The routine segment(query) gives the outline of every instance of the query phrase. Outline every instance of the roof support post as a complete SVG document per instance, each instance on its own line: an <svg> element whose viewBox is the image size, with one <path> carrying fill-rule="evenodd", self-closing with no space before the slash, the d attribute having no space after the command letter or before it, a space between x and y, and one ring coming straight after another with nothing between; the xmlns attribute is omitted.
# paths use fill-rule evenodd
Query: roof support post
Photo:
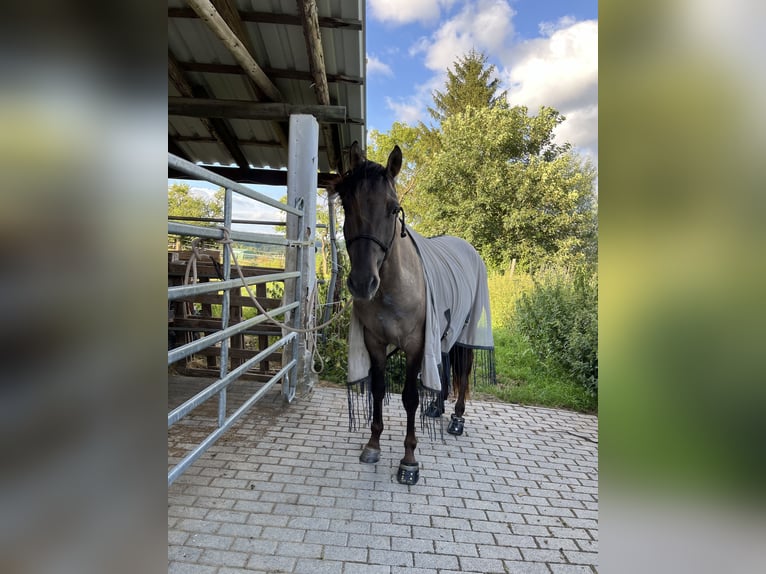
<svg viewBox="0 0 766 574"><path fill-rule="evenodd" d="M313 292L316 286L315 248L316 234L316 187L318 164L318 147L319 125L312 115L291 115L289 125L288 171L287 176L287 205L303 209L303 217L287 214L287 238L308 242L308 246L286 246L285 271L301 271L301 277L285 281L285 301L300 301L300 308L287 320L291 326L297 328L310 328L314 326ZM283 397L290 402L298 389L303 394L313 386L311 365L312 357L307 347L307 335L300 334L285 353L293 353L283 358L284 364L295 358L298 363L288 378L289 383L283 385Z"/></svg>

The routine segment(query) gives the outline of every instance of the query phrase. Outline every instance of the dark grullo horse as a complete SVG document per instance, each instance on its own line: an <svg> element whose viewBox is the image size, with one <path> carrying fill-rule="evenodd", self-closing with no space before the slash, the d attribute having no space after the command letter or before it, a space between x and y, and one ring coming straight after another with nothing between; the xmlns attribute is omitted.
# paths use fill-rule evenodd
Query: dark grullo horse
<svg viewBox="0 0 766 574"><path fill-rule="evenodd" d="M437 381L431 388L441 386L441 398L430 405L425 414L440 417L449 389L449 373L451 369L458 400L447 432L457 436L463 433L465 402L475 349L491 349L491 332L488 301L476 302L478 291L488 300L485 267L475 250L462 240L453 237L423 238L405 226L404 214L397 197L394 181L402 166L402 153L397 145L390 154L386 166L365 160L358 143L354 142L350 150L350 170L334 185L334 191L341 199L345 215L344 232L351 268L347 283L353 298L352 324L357 319L363 345L358 354L369 355L369 371L372 405L371 435L360 457L363 463L377 463L380 456L380 438L383 428L382 404L385 396L385 371L388 346L396 347L406 355L406 373L402 399L407 416L404 458L400 462L397 478L401 484L415 484L420 476L416 457L415 413L420 402L418 382L431 358ZM424 272L425 243L443 245L448 252L439 256L459 276L448 280L459 291L450 309L440 309L435 323L428 320L430 294L435 290L434 283ZM465 333L476 329L480 316L484 329L489 331L489 344L475 344ZM429 351L428 332L437 330L436 353ZM471 262L476 278L467 279L471 273L456 270ZM349 372L355 359L350 333ZM446 352L437 346L446 340L453 342Z"/></svg>

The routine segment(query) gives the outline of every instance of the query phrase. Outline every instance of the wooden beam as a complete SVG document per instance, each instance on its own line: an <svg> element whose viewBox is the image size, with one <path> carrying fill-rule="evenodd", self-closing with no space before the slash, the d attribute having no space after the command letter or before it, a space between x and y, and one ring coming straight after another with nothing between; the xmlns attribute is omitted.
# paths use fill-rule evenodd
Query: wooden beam
<svg viewBox="0 0 766 574"><path fill-rule="evenodd" d="M283 149L281 143L274 141L259 140L253 139L238 139L238 143L241 145L249 145L274 149ZM203 143L215 143L218 141L216 138L195 136L178 135L173 138L178 142Z"/></svg>
<svg viewBox="0 0 766 574"><path fill-rule="evenodd" d="M237 65L229 64L194 62L178 62L178 66L184 71L208 73L243 75L244 73L241 67ZM303 71L282 69L266 67L262 67L263 71L271 78L282 78L309 81L313 81L313 77L311 71ZM342 74L331 74L327 73L326 76L328 83L345 83L357 85L363 85L365 81L361 77Z"/></svg>
<svg viewBox="0 0 766 574"><path fill-rule="evenodd" d="M260 140L251 138L245 139L240 138L237 141L240 146L249 146L273 149L283 149L284 146L280 143L275 141ZM217 139L212 137L200 136L174 135L174 140L179 143L218 143ZM319 146L320 151L325 151L324 145Z"/></svg>
<svg viewBox="0 0 766 574"><path fill-rule="evenodd" d="M295 15L253 11L239 11L240 18L246 22L289 25L301 26L301 17ZM319 26L325 28L333 28L346 29L356 31L362 31L362 21L357 19L353 19L329 17L319 17ZM186 7L168 7L168 18L198 18L197 14L191 9Z"/></svg>
<svg viewBox="0 0 766 574"><path fill-rule="evenodd" d="M291 114L307 114L312 115L321 123L361 123L360 120L346 118L346 106L308 105L280 103L272 103L254 102L243 100L227 100L200 98L168 97L168 115L172 115L192 117L223 118L288 121Z"/></svg>
<svg viewBox="0 0 766 574"><path fill-rule="evenodd" d="M193 9L219 38L247 74L263 92L268 99L275 102L284 101L284 97L263 71L242 42L227 24L213 5L209 0L186 0Z"/></svg>
<svg viewBox="0 0 766 574"><path fill-rule="evenodd" d="M228 178L236 182L266 185L283 186L287 186L287 172L282 170L276 170L253 168L249 168L245 169L237 167L225 166L213 166L205 165L204 167L208 170ZM317 187L322 188L326 188L338 178L337 174L321 172L317 174ZM168 167L168 178L186 180L193 179L192 177Z"/></svg>
<svg viewBox="0 0 766 574"><path fill-rule="evenodd" d="M323 49L318 21L318 12L315 0L296 0L301 17L302 25L311 74L313 80L312 85L319 104L327 106L331 104L328 85L326 76ZM321 125L321 130L327 151L326 151L331 169L338 170L340 151L336 146L333 136L333 128L328 125Z"/></svg>
<svg viewBox="0 0 766 574"><path fill-rule="evenodd" d="M251 39L241 19L237 10L229 0L211 0L214 6L226 24L240 41L249 55L253 56L255 52L253 46ZM247 79L257 95L257 101L268 100L272 99L267 96L258 84L248 77ZM238 66L240 73L244 72L243 67Z"/></svg>

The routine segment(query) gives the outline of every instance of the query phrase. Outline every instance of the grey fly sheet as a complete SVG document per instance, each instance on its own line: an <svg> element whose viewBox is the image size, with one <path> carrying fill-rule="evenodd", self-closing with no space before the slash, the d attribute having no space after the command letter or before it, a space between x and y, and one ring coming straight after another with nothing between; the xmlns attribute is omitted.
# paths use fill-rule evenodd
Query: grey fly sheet
<svg viewBox="0 0 766 574"><path fill-rule="evenodd" d="M415 244L422 263L426 280L426 295L427 299L424 354L420 376L421 391L433 400L441 396L444 383L449 384L450 370L446 360L449 352L455 345L473 349L475 358L472 381L495 382L494 351L486 267L480 256L470 244L459 238L451 236L424 237L407 226L407 234ZM354 392L369 395L369 380L370 360L363 339L363 327L352 310L349 338L348 377L350 427L357 427L352 398ZM421 414L428 400L420 400ZM369 420L370 406L368 395L366 412Z"/></svg>

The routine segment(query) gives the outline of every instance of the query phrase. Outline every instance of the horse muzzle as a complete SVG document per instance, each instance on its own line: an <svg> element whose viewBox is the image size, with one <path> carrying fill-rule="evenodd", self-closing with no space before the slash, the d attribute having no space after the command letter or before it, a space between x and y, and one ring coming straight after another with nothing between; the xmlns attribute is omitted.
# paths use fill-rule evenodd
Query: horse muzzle
<svg viewBox="0 0 766 574"><path fill-rule="evenodd" d="M361 300L371 300L376 293L380 284L380 278L372 274L356 275L352 272L348 278L347 283L350 292L354 299Z"/></svg>

